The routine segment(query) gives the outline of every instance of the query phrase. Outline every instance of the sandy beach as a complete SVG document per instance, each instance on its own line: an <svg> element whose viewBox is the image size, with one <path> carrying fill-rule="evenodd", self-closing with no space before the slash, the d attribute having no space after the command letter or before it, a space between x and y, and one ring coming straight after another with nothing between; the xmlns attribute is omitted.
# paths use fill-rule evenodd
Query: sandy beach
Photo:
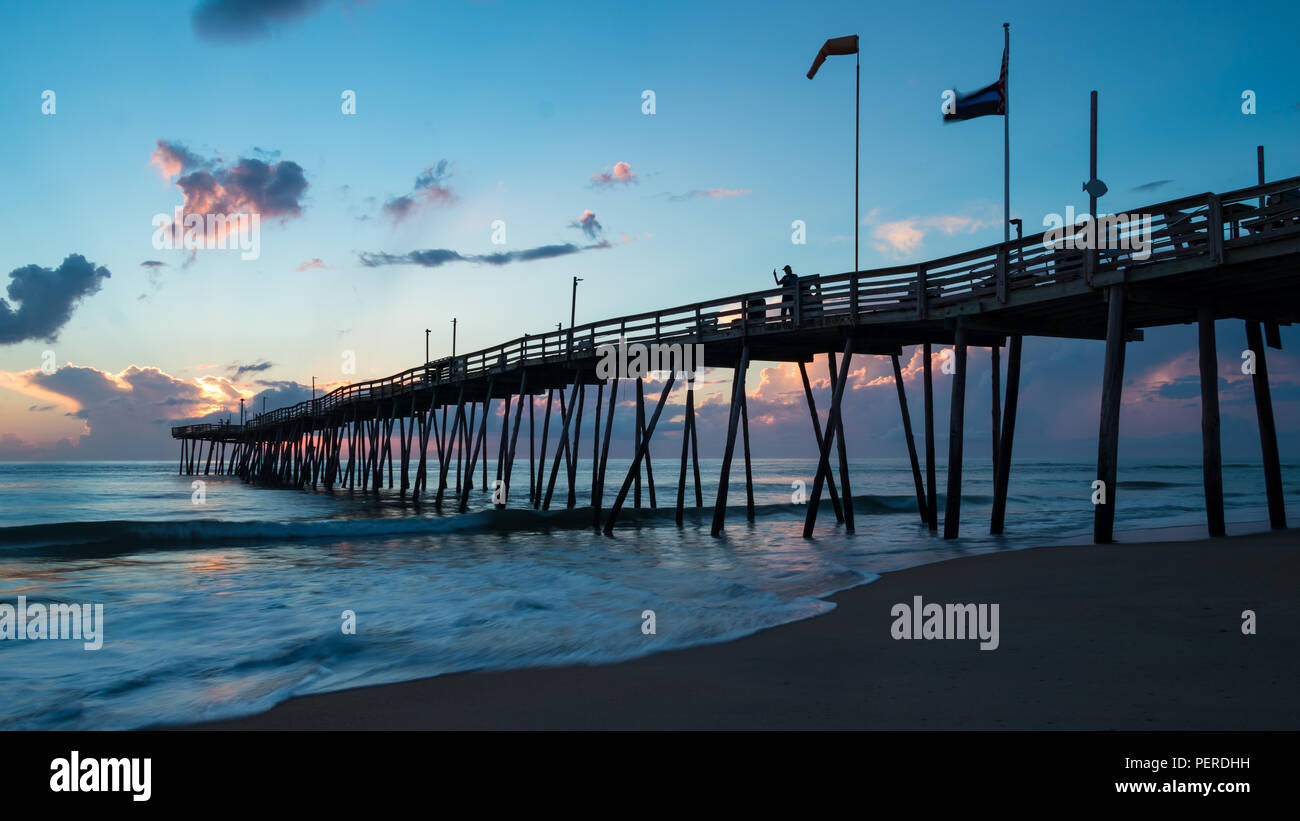
<svg viewBox="0 0 1300 821"><path fill-rule="evenodd" d="M202 729L265 730L358 729L1029 729L1240 730L1300 729L1295 683L1300 677L1300 601L1295 588L1300 569L1300 535L1292 530L1197 541L1051 547L960 558L887 574L876 582L834 595L837 607L827 614L725 643L660 653L625 663L460 674L291 699L260 715L195 726ZM891 608L919 596L926 602L999 604L999 647L982 651L977 640L897 640L891 637ZM1241 614L1248 609L1256 614L1257 634L1243 635ZM671 613L659 613L660 635L671 628Z"/></svg>

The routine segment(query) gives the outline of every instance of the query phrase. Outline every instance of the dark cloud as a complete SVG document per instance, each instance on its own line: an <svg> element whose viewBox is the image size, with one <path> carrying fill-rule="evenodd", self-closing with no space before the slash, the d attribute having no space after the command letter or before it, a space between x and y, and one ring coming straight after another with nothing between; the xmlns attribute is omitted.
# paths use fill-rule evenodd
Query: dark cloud
<svg viewBox="0 0 1300 821"><path fill-rule="evenodd" d="M583 231L590 238L594 238L604 229L593 212L588 209L576 220L570 223L569 227L576 228Z"/></svg>
<svg viewBox="0 0 1300 821"><path fill-rule="evenodd" d="M362 252L359 256L362 264L367 267L378 267L390 265L416 265L429 268L436 268L452 262L465 262L498 266L516 262L523 262L565 256L588 250L606 249L612 247L605 240L588 245L580 246L569 243L542 246L516 251L499 252L486 254L464 254L448 249L434 249L418 250L403 254L373 253Z"/></svg>
<svg viewBox="0 0 1300 821"><path fill-rule="evenodd" d="M274 363L265 360L246 365L235 363L228 367L228 371L233 374L233 378L238 379L246 373L256 373L265 371L275 366Z"/></svg>
<svg viewBox="0 0 1300 821"><path fill-rule="evenodd" d="M302 167L291 161L279 161L272 164L259 159L244 157L229 166L220 158L204 158L178 143L159 140L151 160L168 180L173 178L185 196L184 213L216 214L256 213L265 218L286 218L299 216L302 208L301 200L308 187Z"/></svg>
<svg viewBox="0 0 1300 821"><path fill-rule="evenodd" d="M153 260L146 260L139 264L148 271L147 283L148 289L137 296L137 301L147 301L161 289L163 282L161 268L167 267L167 264L161 261Z"/></svg>
<svg viewBox="0 0 1300 821"><path fill-rule="evenodd" d="M281 25L308 16L324 5L324 0L204 0L195 9L192 16L192 24L196 34L203 38L217 40L246 40L267 36L274 25Z"/></svg>
<svg viewBox="0 0 1300 821"><path fill-rule="evenodd" d="M28 388L38 390L41 396L57 395L68 399L77 408L66 415L84 421L84 431L73 442L65 439L45 445L29 444L21 447L29 458L120 459L127 458L174 458L175 443L169 436L169 426L202 421L212 422L238 414L238 398L231 396L229 380L210 376L194 381L178 379L154 367L131 366L117 375L86 366L66 365L47 375L38 370L12 375ZM215 387L226 399L218 402L204 393ZM0 458L6 449L0 442Z"/></svg>
<svg viewBox="0 0 1300 821"><path fill-rule="evenodd" d="M1145 183L1134 187L1131 191L1135 192L1150 192L1173 182L1173 180L1165 179Z"/></svg>
<svg viewBox="0 0 1300 821"><path fill-rule="evenodd" d="M259 380L255 383L266 388L254 396L247 404L247 416L251 418L262 412L264 403L267 411L292 406L312 398L311 384L301 384L291 380Z"/></svg>
<svg viewBox="0 0 1300 821"><path fill-rule="evenodd" d="M55 409L56 405L31 405L28 409L29 412L47 412Z"/></svg>
<svg viewBox="0 0 1300 821"><path fill-rule="evenodd" d="M453 188L445 183L450 176L448 160L444 159L438 162L436 166L425 168L415 179L412 192L387 199L382 209L384 215L395 223L400 222L409 216L421 205L450 205L459 200Z"/></svg>
<svg viewBox="0 0 1300 821"><path fill-rule="evenodd" d="M103 280L110 277L108 269L102 266L97 267L79 254L70 254L57 269L45 268L34 264L12 270L7 291L9 300L0 299L0 344L12 344L28 340L54 340L62 326L70 319L73 309L81 299L99 291ZM11 303L22 303L16 310Z"/></svg>

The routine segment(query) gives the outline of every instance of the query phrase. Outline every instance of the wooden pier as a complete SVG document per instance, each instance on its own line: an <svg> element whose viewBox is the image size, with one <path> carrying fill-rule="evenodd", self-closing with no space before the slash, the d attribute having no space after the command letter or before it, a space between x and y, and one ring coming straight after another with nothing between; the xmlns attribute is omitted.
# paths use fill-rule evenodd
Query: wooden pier
<svg viewBox="0 0 1300 821"><path fill-rule="evenodd" d="M811 536L825 493L836 518L851 532L854 520L843 420L850 362L855 355L891 355L921 520L938 529L931 346L951 346L954 361L943 535L959 536L968 348L1006 349L1007 379L994 375L994 498L989 532L1003 533L1012 458L1023 339L1034 336L1105 340L1096 479L1104 484L1104 502L1095 505L1094 541L1111 542L1117 498L1118 433L1126 345L1149 327L1196 323L1202 386L1204 480L1209 533L1221 536L1224 524L1214 321L1226 318L1242 319L1255 363L1254 386L1271 525L1287 525L1265 347L1280 348L1278 325L1300 321L1300 181L1297 177L1222 194L1202 194L1129 211L1152 218L1149 257L1118 247L1077 251L1045 246L1041 234L915 265L800 279L798 287L770 289L522 337L491 348L431 362L389 377L348 385L316 399L262 414L243 425L190 425L171 429L181 445L181 474L235 474L248 481L278 486L378 490L384 486L445 505L449 489L459 510L466 510L475 481L503 508L514 484L524 405L528 412L528 488L531 507L550 508L560 475L565 476L565 507L575 508L577 467L588 394L595 393L591 415L593 525L610 534L630 494L635 507L658 506L650 446L677 378L670 377L647 409L642 380L637 378L633 463L606 510L606 473L620 379L601 380L596 366L606 345L703 345L705 367L735 369L712 527L714 536L723 532L737 438L743 450L748 518L754 515L744 371L755 361L799 362L819 461L805 513L805 536ZM688 381L676 501L679 525L692 477L695 507L702 507L694 392ZM898 357L915 344L924 347L924 471L917 453ZM832 399L824 428L814 404L805 365L818 354L829 354ZM489 483L487 449L496 437L495 483ZM559 413L559 437L548 454L551 413ZM499 431L489 430L494 401L503 406ZM535 450L538 415L543 415L539 450Z"/></svg>

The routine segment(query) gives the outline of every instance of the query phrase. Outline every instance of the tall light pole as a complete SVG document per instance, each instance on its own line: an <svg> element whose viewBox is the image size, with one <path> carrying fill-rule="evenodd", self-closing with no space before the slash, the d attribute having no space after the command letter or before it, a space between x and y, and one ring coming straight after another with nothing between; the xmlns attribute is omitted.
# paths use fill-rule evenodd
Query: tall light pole
<svg viewBox="0 0 1300 821"><path fill-rule="evenodd" d="M457 319L453 317L452 321L453 328L452 351L452 357L454 358L456 354L456 341L457 323Z"/></svg>
<svg viewBox="0 0 1300 821"><path fill-rule="evenodd" d="M854 218L855 224L854 239L854 271L858 271L859 199L860 127L860 70L859 39L858 34L828 39L822 47L807 74L808 79L812 80L828 55L855 54L855 165Z"/></svg>
<svg viewBox="0 0 1300 821"><path fill-rule="evenodd" d="M571 317L569 337L569 352L571 357L572 355L574 336L573 338L576 313L576 294L579 282L584 280L576 276L573 276L571 306Z"/></svg>
<svg viewBox="0 0 1300 821"><path fill-rule="evenodd" d="M431 330L426 328L425 332L426 336L426 364L429 360L429 341Z"/></svg>
<svg viewBox="0 0 1300 821"><path fill-rule="evenodd" d="M245 422L245 418L244 405L245 399L242 397L240 397L241 421L241 426L243 426Z"/></svg>

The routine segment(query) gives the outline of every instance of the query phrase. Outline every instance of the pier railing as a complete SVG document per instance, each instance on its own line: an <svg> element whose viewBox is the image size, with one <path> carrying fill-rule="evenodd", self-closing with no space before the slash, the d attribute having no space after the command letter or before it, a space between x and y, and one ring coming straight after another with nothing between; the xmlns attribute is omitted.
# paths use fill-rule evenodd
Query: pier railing
<svg viewBox="0 0 1300 821"><path fill-rule="evenodd" d="M1126 215L1149 220L1150 246L1144 253L1135 247L1147 228L1140 222L1110 223L1098 218L1098 230L1108 232L1107 248L1079 248L1072 242L1045 243L1046 232L935 260L882 269L800 278L798 286L773 288L525 336L482 350L432 361L391 376L342 386L323 396L254 416L242 429L272 427L296 419L330 414L354 403L414 395L415 391L530 366L588 359L605 345L706 343L761 334L777 334L830 325L928 319L935 310L961 303L986 300L988 310L1008 302L1013 293L1081 279L1089 283L1098 274L1192 257L1223 261L1224 250L1300 235L1300 176L1222 194L1206 193L1147 206ZM203 437L240 430L241 426L200 424L172 428L173 437ZM1081 226L1064 226L1057 239L1078 238Z"/></svg>

